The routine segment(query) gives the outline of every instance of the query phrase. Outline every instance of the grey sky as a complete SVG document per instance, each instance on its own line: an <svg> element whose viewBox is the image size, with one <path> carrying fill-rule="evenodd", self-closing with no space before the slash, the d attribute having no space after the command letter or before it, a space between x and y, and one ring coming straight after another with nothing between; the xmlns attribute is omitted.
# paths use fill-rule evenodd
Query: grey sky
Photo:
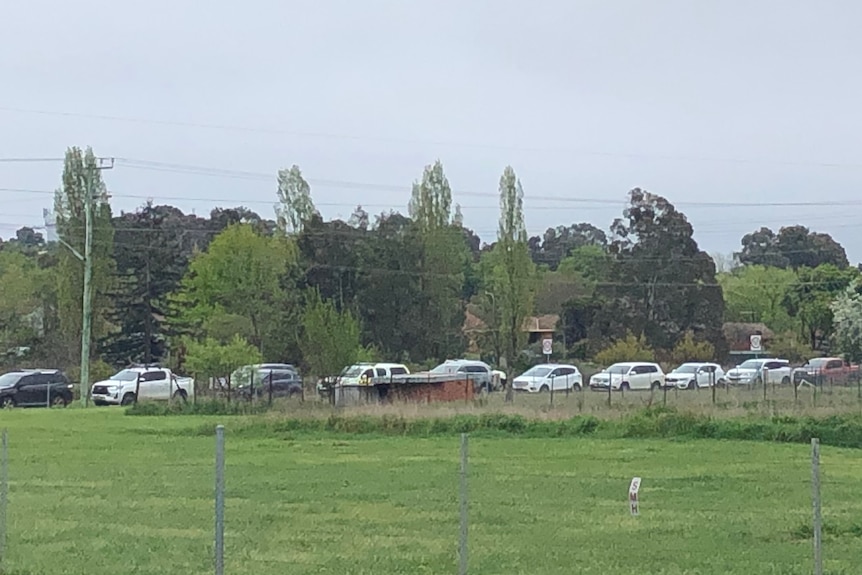
<svg viewBox="0 0 862 575"><path fill-rule="evenodd" d="M862 42L857 30L862 4L854 1L751 0L701 1L327 0L168 1L32 0L2 4L0 23L0 157L60 157L68 145L91 145L102 155L251 172L263 177L232 178L135 169L120 162L106 177L116 211L134 209L148 197L205 215L214 206L246 205L271 218L277 168L300 164L325 217L348 216L357 203L374 213L390 208L406 210L410 185L428 162L441 158L468 223L488 242L496 231L498 178L506 164L513 164L525 188L528 228L533 234L555 225L587 220L605 229L620 212L627 190L637 185L666 196L692 219L700 245L710 251L735 251L743 234L758 227L801 223L834 234L855 262L862 258L856 211L862 174L860 149L862 85L856 63ZM39 223L49 194L0 192L0 236L10 236L18 226ZM50 191L58 185L61 165L0 163L0 187ZM822 201L822 206L704 207L695 203ZM169 122L244 127L252 130L183 126ZM90 114L169 123L95 119ZM619 206L571 199L617 200Z"/></svg>

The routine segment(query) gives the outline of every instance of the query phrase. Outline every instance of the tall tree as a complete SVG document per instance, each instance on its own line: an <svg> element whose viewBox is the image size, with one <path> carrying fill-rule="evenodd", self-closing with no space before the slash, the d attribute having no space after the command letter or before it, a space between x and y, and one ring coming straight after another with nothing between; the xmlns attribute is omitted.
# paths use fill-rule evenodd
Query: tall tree
<svg viewBox="0 0 862 575"><path fill-rule="evenodd" d="M462 331L465 314L465 306L462 298L465 280L464 274L466 265L470 258L463 229L452 220L452 192L440 160L425 167L421 181L414 184L409 211L418 229L422 245L422 255L419 268L422 299L418 302L422 311L422 324L435 326L435 330L427 330L422 340L425 344L423 354L424 358L444 359L461 353L464 344Z"/></svg>
<svg viewBox="0 0 862 575"><path fill-rule="evenodd" d="M61 187L55 194L55 209L57 234L65 245L60 251L57 272L57 295L58 313L61 331L67 335L62 351L67 362L71 363L79 352L82 329L82 310L84 265L72 250L84 255L85 221L85 195L88 189L88 178L92 178L91 187L93 194L92 274L91 285L93 297L92 306L92 339L97 340L108 332L109 326L107 314L111 308L111 302L107 294L113 280L113 230L108 192L97 167L97 160L91 148L84 151L74 147L66 151Z"/></svg>
<svg viewBox="0 0 862 575"><path fill-rule="evenodd" d="M113 309L109 317L116 329L100 342L102 357L108 363L119 366L134 362L161 362L167 353L167 332L165 322L168 312L168 295L178 289L188 266L191 253L184 250L183 241L184 229L182 212L170 206L155 206L149 202L136 212L124 213L114 219L115 233L114 257L116 262L116 280L112 291Z"/></svg>
<svg viewBox="0 0 862 575"><path fill-rule="evenodd" d="M725 348L721 329L724 309L721 286L716 283L715 264L708 254L700 249L693 237L693 228L685 216L663 197L635 187L629 194L629 205L620 219L615 220L611 229L613 236L609 251L616 256L614 280L608 287L616 306L615 312L636 335L643 334L653 348L668 350L673 349L687 331L692 331L698 339L709 341L719 353Z"/></svg>
<svg viewBox="0 0 862 575"><path fill-rule="evenodd" d="M499 181L500 207L500 215L496 244L492 253L493 273L490 283L490 291L495 301L502 344L502 350L506 361L507 369L511 369L525 342L524 322L533 309L533 284L535 276L535 266L530 257L523 208L523 188L512 167L507 165ZM506 393L511 392L511 385Z"/></svg>
<svg viewBox="0 0 862 575"><path fill-rule="evenodd" d="M607 247L607 236L605 232L589 223L584 222L566 226L559 226L555 228L549 228L544 234L542 238L536 237L530 238L529 243L533 261L538 265L546 265L552 270L556 270L562 260L569 256L573 250L588 246L598 247L603 249Z"/></svg>
<svg viewBox="0 0 862 575"><path fill-rule="evenodd" d="M798 269L802 267L814 268L827 263L842 269L848 267L849 263L844 248L828 234L812 232L806 227L800 225L781 227L777 234L770 229L765 227L744 236L741 241L742 250L738 255L741 264L767 266Z"/></svg>
<svg viewBox="0 0 862 575"><path fill-rule="evenodd" d="M308 182L303 178L300 168L295 164L288 170L278 170L278 192L279 204L276 209L278 227L285 234L294 234L302 231L303 227L317 212L311 197L311 190Z"/></svg>
<svg viewBox="0 0 862 575"><path fill-rule="evenodd" d="M301 344L304 360L313 374L320 377L338 374L345 367L365 358L367 353L361 344L361 331L359 322L349 310L338 310L334 303L321 299L319 291L313 289L309 292L302 319L302 333Z"/></svg>

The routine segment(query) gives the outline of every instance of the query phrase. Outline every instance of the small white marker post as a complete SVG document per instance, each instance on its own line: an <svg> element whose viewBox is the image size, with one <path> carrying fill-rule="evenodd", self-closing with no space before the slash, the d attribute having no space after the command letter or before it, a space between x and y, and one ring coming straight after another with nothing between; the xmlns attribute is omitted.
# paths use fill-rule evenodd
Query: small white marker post
<svg viewBox="0 0 862 575"><path fill-rule="evenodd" d="M629 503L631 515L635 516L639 515L639 495L638 495L641 482L641 477L634 477L631 482L629 492Z"/></svg>

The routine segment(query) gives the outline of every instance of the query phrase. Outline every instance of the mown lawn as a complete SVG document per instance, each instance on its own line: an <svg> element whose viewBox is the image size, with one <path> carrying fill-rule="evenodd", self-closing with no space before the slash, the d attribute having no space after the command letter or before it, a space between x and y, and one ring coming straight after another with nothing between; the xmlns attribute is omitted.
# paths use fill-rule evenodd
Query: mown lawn
<svg viewBox="0 0 862 575"><path fill-rule="evenodd" d="M517 438L489 436L470 438L470 574L811 574L811 500L809 447L749 442ZM204 424L215 424L216 419L199 417L127 417L115 408L91 410L21 410L0 413L0 425L10 431L10 497L7 569L10 574L212 574L214 438L199 433ZM457 573L459 438L452 436L423 439L400 437L295 436L263 437L247 432L231 436L232 418L221 418L228 429L226 571L229 575ZM822 459L826 524L825 552L827 573L858 573L862 549L862 452L824 446ZM627 510L627 486L634 475L643 476L641 516L632 519Z"/></svg>

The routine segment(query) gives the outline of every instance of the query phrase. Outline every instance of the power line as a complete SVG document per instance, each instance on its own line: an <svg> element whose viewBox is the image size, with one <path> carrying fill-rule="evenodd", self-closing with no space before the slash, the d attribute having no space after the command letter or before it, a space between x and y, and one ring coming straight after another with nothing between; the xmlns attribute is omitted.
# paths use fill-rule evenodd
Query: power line
<svg viewBox="0 0 862 575"><path fill-rule="evenodd" d="M0 157L0 163L45 163L62 162L66 159L62 158L42 158L38 157L32 158L4 158Z"/></svg>
<svg viewBox="0 0 862 575"><path fill-rule="evenodd" d="M305 132L285 129L146 118L78 112L30 109L0 105L0 111L14 113L90 119L117 122L239 132L289 136L304 138L357 141L375 141L383 143L422 145L428 146L542 153L563 153L572 155L631 159L657 161L672 161L790 166L828 168L862 168L862 164L841 162L782 160L759 158L694 156L579 149L529 146L511 146L495 144L429 140L375 136L314 132Z"/></svg>

